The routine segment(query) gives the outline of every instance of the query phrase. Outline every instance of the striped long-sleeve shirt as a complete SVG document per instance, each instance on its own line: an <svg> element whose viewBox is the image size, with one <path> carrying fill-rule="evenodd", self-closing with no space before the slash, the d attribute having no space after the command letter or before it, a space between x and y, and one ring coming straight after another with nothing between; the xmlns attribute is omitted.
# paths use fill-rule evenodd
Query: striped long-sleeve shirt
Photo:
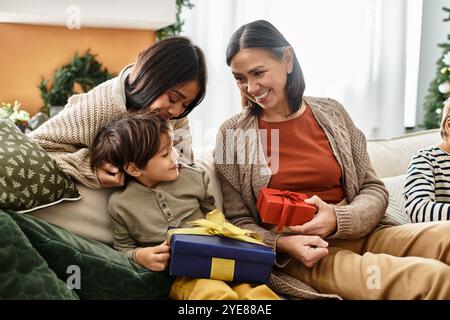
<svg viewBox="0 0 450 320"><path fill-rule="evenodd" d="M408 168L408 173L403 192L406 202L405 206L407 214L410 216L412 222L422 222L444 220L450 220L450 154L445 152L437 146L429 146L416 152L411 161Z"/></svg>

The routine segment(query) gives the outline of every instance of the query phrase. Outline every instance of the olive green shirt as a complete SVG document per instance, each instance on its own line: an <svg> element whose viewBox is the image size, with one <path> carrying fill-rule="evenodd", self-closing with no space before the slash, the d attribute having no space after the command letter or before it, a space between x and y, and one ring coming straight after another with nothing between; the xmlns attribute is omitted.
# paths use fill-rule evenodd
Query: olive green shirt
<svg viewBox="0 0 450 320"><path fill-rule="evenodd" d="M124 190L113 193L110 198L108 208L111 218L114 241L114 248L126 254L129 258L134 259L134 253L136 248L160 245L166 238L166 234L169 227L188 227L187 222L198 219L203 219L206 213L215 209L215 198L208 190L209 178L204 170L194 165L181 164L178 177L175 181L161 182L153 187L147 187L135 181L130 181Z"/></svg>

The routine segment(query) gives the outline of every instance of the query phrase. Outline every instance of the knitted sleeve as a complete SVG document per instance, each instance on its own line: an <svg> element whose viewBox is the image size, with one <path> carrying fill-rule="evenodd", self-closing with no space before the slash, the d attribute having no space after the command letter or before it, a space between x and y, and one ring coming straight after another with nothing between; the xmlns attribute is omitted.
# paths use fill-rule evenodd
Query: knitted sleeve
<svg viewBox="0 0 450 320"><path fill-rule="evenodd" d="M381 180L377 177L372 165L366 170L366 174L359 192L350 204L341 206L334 206L337 218L337 232L328 239L357 239L366 235L373 231L383 218L388 204L388 195Z"/></svg>
<svg viewBox="0 0 450 320"><path fill-rule="evenodd" d="M59 166L64 171L88 187L97 189L101 187L96 175L90 168L90 153L89 149L99 129L111 121L124 111L115 105L110 97L112 95L102 91L107 90L112 90L109 86L92 89L89 93L76 95L72 96L63 110L58 114L30 133L30 137L34 139L49 155Z"/></svg>
<svg viewBox="0 0 450 320"><path fill-rule="evenodd" d="M348 143L351 147L351 158L357 177L355 177L358 185L355 196L348 205L338 206L334 206L337 217L337 232L329 238L348 239L356 239L364 236L371 232L381 221L385 214L388 203L388 193L383 183L377 176L368 156L366 139L362 131L357 128L346 111L343 106L336 102L341 117L345 125L342 130L346 130L342 134L347 136ZM348 172L352 170L347 168Z"/></svg>
<svg viewBox="0 0 450 320"><path fill-rule="evenodd" d="M174 147L179 151L180 157L180 161L181 161L187 164L191 164L194 163L194 156L192 148L192 138L190 130L189 121L187 117L177 120L171 121L174 131Z"/></svg>

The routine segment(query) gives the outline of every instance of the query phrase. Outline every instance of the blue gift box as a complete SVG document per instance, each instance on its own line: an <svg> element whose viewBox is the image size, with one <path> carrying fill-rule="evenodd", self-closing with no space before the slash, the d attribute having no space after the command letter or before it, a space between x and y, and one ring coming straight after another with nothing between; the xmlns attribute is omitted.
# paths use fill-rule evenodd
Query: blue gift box
<svg viewBox="0 0 450 320"><path fill-rule="evenodd" d="M186 276L194 278L208 278L227 281L258 283L267 283L269 279L275 259L275 252L270 248L260 245L232 239L220 236L212 236L181 234L175 234L171 236L170 245L171 254L170 265L170 274L178 276Z"/></svg>

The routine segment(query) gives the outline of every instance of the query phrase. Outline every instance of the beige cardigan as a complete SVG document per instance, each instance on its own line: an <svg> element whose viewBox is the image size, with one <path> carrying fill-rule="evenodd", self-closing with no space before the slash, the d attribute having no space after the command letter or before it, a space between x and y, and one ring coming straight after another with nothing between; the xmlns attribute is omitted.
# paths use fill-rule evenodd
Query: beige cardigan
<svg viewBox="0 0 450 320"><path fill-rule="evenodd" d="M122 70L118 76L99 85L87 93L79 94L72 96L62 111L29 134L49 155L58 165L62 170L86 186L92 188L102 188L95 173L90 169L90 153L89 149L98 131L103 127L127 111L126 107L124 82L127 76L132 69L133 65L129 65ZM174 128L174 145L179 149L182 156L181 160L187 163L193 163L192 142L187 116L183 119L171 121Z"/></svg>
<svg viewBox="0 0 450 320"><path fill-rule="evenodd" d="M364 135L354 124L343 106L332 99L322 98L304 97L304 101L310 106L315 118L324 131L329 141L334 154L341 168L343 184L348 205L340 206L335 206L337 218L337 232L326 239L354 239L366 236L370 232L379 224L385 213L388 203L388 194L382 181L378 179L370 162L366 148L366 141ZM239 130L259 129L257 118L246 109L240 114L234 116L223 123L218 134L214 153L217 173L222 186L224 213L231 222L241 227L253 230L263 235L265 243L276 249L276 241L279 235L261 227L258 213L256 209L256 200L260 189L268 185L271 175L270 168L266 162L259 137L238 142ZM283 274L279 269L275 267L270 284L273 289L292 298L312 298L335 297L334 295L323 295L316 292L311 288L298 280ZM284 267L291 258L283 254L277 254L277 267ZM241 161L234 164L229 162L241 156ZM243 162L242 155L248 155Z"/></svg>

